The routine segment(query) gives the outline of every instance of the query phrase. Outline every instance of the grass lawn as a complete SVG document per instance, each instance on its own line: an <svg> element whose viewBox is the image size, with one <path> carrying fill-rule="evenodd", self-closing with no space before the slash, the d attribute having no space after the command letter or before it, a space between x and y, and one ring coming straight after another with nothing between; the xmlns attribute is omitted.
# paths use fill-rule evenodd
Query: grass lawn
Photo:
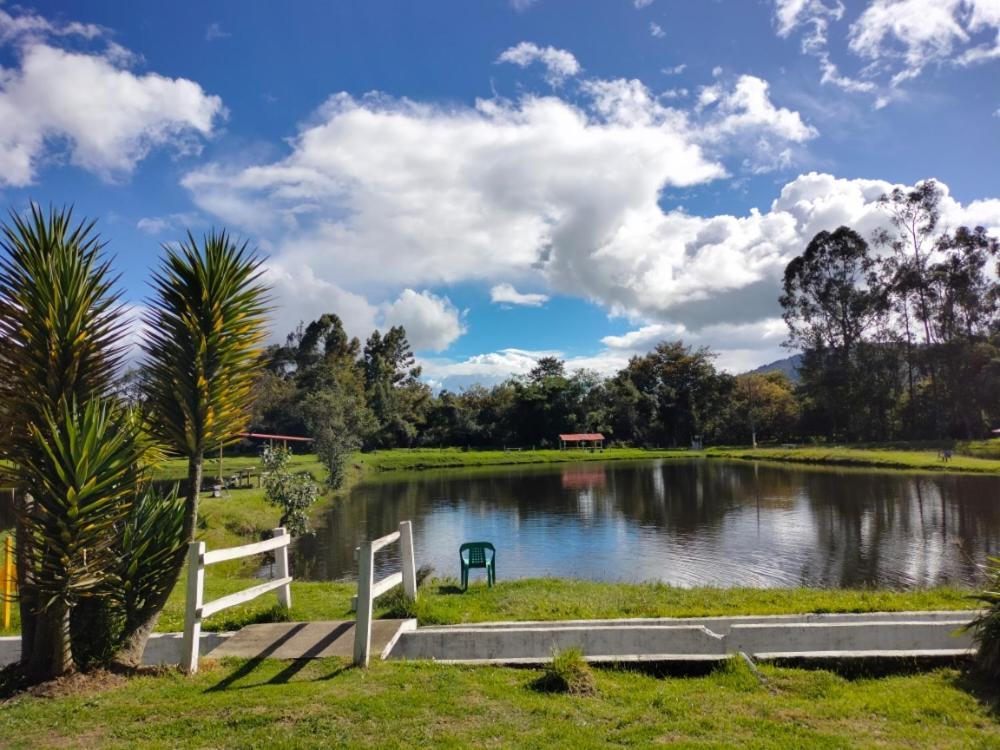
<svg viewBox="0 0 1000 750"><path fill-rule="evenodd" d="M477 583L462 594L454 580L434 580L421 587L417 603L407 604L391 593L376 602L375 616L417 617L421 624L450 624L494 621L582 619L634 617L686 617L724 615L967 609L977 606L964 590L943 588L895 592L881 590L709 588L680 588L659 584L606 583L560 579L526 579L499 583L492 589ZM286 614L276 606L273 594L207 618L203 627L208 630L234 630L248 623L286 619L297 621L329 619L353 619L348 605L357 588L354 584L298 581L292 584L293 610ZM254 581L211 576L211 568L206 578L206 601L252 585ZM183 629L183 592L175 591L159 624L162 631Z"/></svg>
<svg viewBox="0 0 1000 750"><path fill-rule="evenodd" d="M366 671L349 668L340 660L297 662L228 661L207 665L192 679L171 671L159 675L104 680L111 688L49 698L22 695L3 705L3 744L9 748L340 747L379 748L412 747L569 747L646 746L782 748L994 748L1000 746L995 692L954 669L871 678L847 678L825 671L762 666L764 685L740 662L730 662L704 676L665 677L623 668L595 669L596 694L583 697L539 691L540 669L442 666L431 663L378 663Z"/></svg>
<svg viewBox="0 0 1000 750"><path fill-rule="evenodd" d="M967 473L1000 473L1000 459L975 457L956 454L947 462L941 460L937 450L908 450L869 448L803 446L792 448L711 448L701 452L708 457L775 461L812 464L850 466L923 471Z"/></svg>

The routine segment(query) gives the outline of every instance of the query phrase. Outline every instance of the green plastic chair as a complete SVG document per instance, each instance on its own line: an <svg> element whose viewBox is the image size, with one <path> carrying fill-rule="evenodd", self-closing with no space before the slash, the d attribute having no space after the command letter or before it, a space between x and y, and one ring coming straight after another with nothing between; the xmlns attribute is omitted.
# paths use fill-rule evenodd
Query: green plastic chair
<svg viewBox="0 0 1000 750"><path fill-rule="evenodd" d="M461 567L461 583L463 591L467 590L469 570L474 568L486 570L488 586L492 587L496 579L495 559L496 555L494 546L488 542L469 542L461 545L459 551ZM487 550L490 554L487 558ZM465 552L469 552L466 557Z"/></svg>

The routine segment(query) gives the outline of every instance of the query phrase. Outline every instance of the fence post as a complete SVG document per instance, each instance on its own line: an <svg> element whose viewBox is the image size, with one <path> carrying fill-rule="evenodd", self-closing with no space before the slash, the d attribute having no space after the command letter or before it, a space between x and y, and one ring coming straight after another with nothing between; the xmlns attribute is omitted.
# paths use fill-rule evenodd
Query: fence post
<svg viewBox="0 0 1000 750"><path fill-rule="evenodd" d="M13 584L15 575L14 570L14 558L13 533L5 538L5 554L3 568L3 601L2 605L3 625L4 629L9 629L11 617L11 603L13 596Z"/></svg>
<svg viewBox="0 0 1000 750"><path fill-rule="evenodd" d="M198 666L201 625L201 611L203 603L204 571L203 557L205 552L205 542L190 542L188 556L188 574L184 633L181 662L182 668L189 674L196 673Z"/></svg>
<svg viewBox="0 0 1000 750"><path fill-rule="evenodd" d="M412 601L416 599L417 589L415 570L415 564L411 521L404 521L399 524L402 564L402 581L405 597Z"/></svg>
<svg viewBox="0 0 1000 750"><path fill-rule="evenodd" d="M369 663L369 657L373 608L372 594L374 567L374 554L371 541L365 539L360 546L359 557L357 614L354 649L354 662L356 666L367 667Z"/></svg>
<svg viewBox="0 0 1000 750"><path fill-rule="evenodd" d="M290 577L289 566L288 545L287 543L275 551L275 556L277 575L278 578ZM292 608L290 583L278 588L278 595L279 603L287 609ZM289 535L287 531L283 526L272 530L272 536L276 537Z"/></svg>

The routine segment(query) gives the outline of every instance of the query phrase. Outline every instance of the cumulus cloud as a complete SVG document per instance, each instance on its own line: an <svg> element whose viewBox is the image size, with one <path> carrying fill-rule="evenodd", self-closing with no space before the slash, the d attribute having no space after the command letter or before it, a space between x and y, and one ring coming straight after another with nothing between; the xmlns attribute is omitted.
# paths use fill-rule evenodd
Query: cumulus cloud
<svg viewBox="0 0 1000 750"><path fill-rule="evenodd" d="M93 40L103 33L99 27L81 24L56 25L37 16L11 16L0 11L0 40L16 44L20 64L0 75L0 182L17 187L31 184L42 161L60 158L64 150L71 163L107 179L128 175L153 147L170 146L187 152L200 149L198 138L212 134L215 121L225 113L220 98L206 94L197 83L184 79L172 79L152 73L138 76L126 68L134 56L113 42L97 53L70 51L54 46L43 38L74 35Z"/></svg>
<svg viewBox="0 0 1000 750"><path fill-rule="evenodd" d="M745 154L744 165L752 172L759 173L790 166L793 160L791 145L802 144L818 136L818 130L805 123L797 111L775 106L771 100L767 81L754 76L742 75L731 89L719 84L701 88L698 99L698 109L712 111L715 116L704 125L701 137L710 142L724 142L728 148Z"/></svg>
<svg viewBox="0 0 1000 750"><path fill-rule="evenodd" d="M347 289L366 289L369 296L475 280L533 277L553 290L594 300L614 313L649 318L724 292L741 290L772 275L797 237L793 220L783 213L699 218L660 207L664 189L697 185L728 174L722 163L708 153L729 151L731 142L743 138L780 144L810 138L813 132L794 112L772 105L765 83L748 77L731 86L713 86L714 102L686 111L666 107L639 81L587 81L580 87L587 104L572 103L557 97L526 96L517 102L487 99L470 108L443 108L375 95L359 100L342 93L333 97L293 142L287 158L235 169L214 163L189 173L182 181L202 210L269 240L283 301L319 314L311 298L324 299L329 284L343 299Z"/></svg>
<svg viewBox="0 0 1000 750"><path fill-rule="evenodd" d="M569 77L577 75L582 68L573 54L566 50L558 49L551 46L542 47L530 42L522 42L517 45L504 50L497 59L497 63L509 63L524 68L536 63L542 64L546 71L545 76L547 82L554 86L560 85Z"/></svg>
<svg viewBox="0 0 1000 750"><path fill-rule="evenodd" d="M399 325L405 328L408 340L415 351L443 351L466 331L460 311L446 297L438 296L428 291L417 292L407 287L396 300L385 307L383 319L385 327Z"/></svg>
<svg viewBox="0 0 1000 750"><path fill-rule="evenodd" d="M802 50L819 61L822 83L832 84L848 91L869 93L876 96L876 106L883 106L896 96L895 91L901 84L920 75L927 65L949 64L965 66L1000 58L1000 4L995 0L871 0L849 27L847 37L849 50L867 63L857 78L843 74L831 57L828 42L829 24L843 20L845 13L844 4L838 0L775 0L774 11L776 29L779 36L786 37L803 28Z"/></svg>
<svg viewBox="0 0 1000 750"><path fill-rule="evenodd" d="M662 27L658 24L654 22L650 22L649 28L651 36L658 38L662 38L666 36L666 34Z"/></svg>
<svg viewBox="0 0 1000 750"><path fill-rule="evenodd" d="M492 303L520 306L539 307L549 300L549 295L538 293L521 293L514 286L505 282L494 286L490 290L491 299Z"/></svg>

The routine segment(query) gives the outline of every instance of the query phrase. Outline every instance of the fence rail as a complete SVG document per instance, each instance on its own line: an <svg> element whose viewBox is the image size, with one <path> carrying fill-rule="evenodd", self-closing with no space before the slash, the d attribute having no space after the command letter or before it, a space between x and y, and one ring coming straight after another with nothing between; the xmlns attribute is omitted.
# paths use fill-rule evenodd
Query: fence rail
<svg viewBox="0 0 1000 750"><path fill-rule="evenodd" d="M410 521L402 521L399 526L399 530L377 539L362 542L358 551L358 590L356 600L357 619L355 632L354 655L354 665L368 667L370 657L373 604L374 599L398 585L402 585L406 599L415 600L417 591L412 532L412 525ZM374 556L377 551L397 541L401 544L402 571L390 575L378 582L374 581Z"/></svg>
<svg viewBox="0 0 1000 750"><path fill-rule="evenodd" d="M279 603L287 608L291 608L290 572L288 560L288 549L291 539L286 529L280 526L272 531L272 538L258 542L231 548L207 551L204 542L190 542L188 554L188 575L184 634L181 666L188 674L197 672L202 621L211 615L230 607L246 602L277 589ZM209 565L229 560L251 556L275 549L276 577L261 584L219 598L207 603L203 601L205 568Z"/></svg>

